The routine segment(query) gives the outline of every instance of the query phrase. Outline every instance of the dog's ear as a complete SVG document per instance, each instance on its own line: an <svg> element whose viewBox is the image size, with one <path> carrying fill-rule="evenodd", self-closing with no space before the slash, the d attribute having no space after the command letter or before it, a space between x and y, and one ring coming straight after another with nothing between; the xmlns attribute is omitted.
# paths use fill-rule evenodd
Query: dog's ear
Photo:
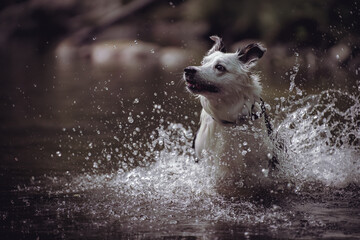
<svg viewBox="0 0 360 240"><path fill-rule="evenodd" d="M226 52L226 50L223 42L221 38L217 36L209 36L211 37L209 38L215 42L212 48L208 51L207 55L209 55L215 52L216 51Z"/></svg>
<svg viewBox="0 0 360 240"><path fill-rule="evenodd" d="M267 49L264 47L259 43L252 43L243 48L238 50L238 57L241 62L248 68L250 68L256 65L257 61L263 56Z"/></svg>

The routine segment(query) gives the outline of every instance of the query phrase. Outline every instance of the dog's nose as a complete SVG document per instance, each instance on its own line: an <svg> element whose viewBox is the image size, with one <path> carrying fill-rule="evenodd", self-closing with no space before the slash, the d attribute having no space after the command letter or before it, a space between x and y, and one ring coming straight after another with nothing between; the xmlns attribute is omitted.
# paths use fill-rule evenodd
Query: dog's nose
<svg viewBox="0 0 360 240"><path fill-rule="evenodd" d="M184 70L185 74L195 74L197 70L193 67L186 67Z"/></svg>

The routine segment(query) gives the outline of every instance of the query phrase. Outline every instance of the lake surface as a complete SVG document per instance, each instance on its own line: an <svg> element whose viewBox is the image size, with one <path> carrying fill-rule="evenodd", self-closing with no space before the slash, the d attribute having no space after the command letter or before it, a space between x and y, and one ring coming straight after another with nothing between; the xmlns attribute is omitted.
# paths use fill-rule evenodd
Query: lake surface
<svg viewBox="0 0 360 240"><path fill-rule="evenodd" d="M262 73L265 100L271 107L270 114L279 139L287 146L287 153L280 159L279 174L284 183L270 201L250 200L244 197L224 198L214 191L212 178L203 162L196 163L191 143L198 126L200 104L184 90L181 71L169 71L166 67L148 68L139 61L136 71L118 68L95 67L86 58L64 63L53 53L38 55L34 49L13 49L11 55L2 58L0 100L0 160L0 227L1 239L227 239L286 239L290 238L355 239L360 238L360 113L359 77L357 73L338 67L331 78L312 77L301 71L302 63L296 60L299 54L294 50L295 61L290 68L283 67Z"/></svg>

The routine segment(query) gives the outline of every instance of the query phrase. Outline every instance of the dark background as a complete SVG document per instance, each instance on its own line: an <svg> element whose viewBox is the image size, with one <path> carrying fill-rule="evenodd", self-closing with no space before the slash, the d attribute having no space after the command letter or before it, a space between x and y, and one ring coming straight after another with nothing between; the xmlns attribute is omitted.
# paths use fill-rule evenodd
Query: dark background
<svg viewBox="0 0 360 240"><path fill-rule="evenodd" d="M127 67L131 61L135 65L141 63L146 67L152 68L164 65L160 60L167 53L173 56L175 50L181 58L175 58L173 71L181 72L184 66L197 63L202 55L210 46L209 36L214 34L223 37L228 50L236 50L242 40L261 41L269 48L264 68L272 84L282 83L279 74L274 74L273 68L282 69L281 74L294 65L294 52L299 53L300 74L305 73L304 77L297 77L298 83L314 83L343 85L338 80L344 78L338 70L357 76L360 64L359 5L356 1L346 0L337 0L317 1L311 0L241 1L199 0L187 1L183 0L167 1L143 0L125 1L115 0L99 1L74 0L58 1L27 0L29 1L3 1L0 5L0 60L3 66L12 65L30 55L36 57L51 53L64 62L72 62L76 59L88 59L96 66L98 62L94 52L97 46L101 46L97 53L103 54L103 45L123 42L129 44L144 42L149 44L135 52L135 60L124 54L111 53L111 57L104 64L119 67ZM148 53L156 51L155 58ZM334 81L334 76L341 76ZM2 82L9 81L3 77Z"/></svg>

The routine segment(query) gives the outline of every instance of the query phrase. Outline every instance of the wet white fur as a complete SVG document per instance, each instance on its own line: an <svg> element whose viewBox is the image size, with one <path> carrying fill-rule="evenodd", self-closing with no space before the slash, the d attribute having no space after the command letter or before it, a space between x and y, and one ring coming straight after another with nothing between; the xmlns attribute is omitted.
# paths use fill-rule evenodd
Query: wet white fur
<svg viewBox="0 0 360 240"><path fill-rule="evenodd" d="M196 78L219 87L220 92L216 93L200 93L198 96L203 107L200 119L200 128L197 134L195 145L195 152L200 161L206 161L215 177L218 185L218 190L230 194L238 188L251 188L259 186L264 187L269 184L268 169L268 161L272 151L263 117L256 120L244 119L244 117L250 115L251 111L261 112L260 99L262 88L257 75L251 72L252 67L256 64L256 61L245 64L239 61L238 57L238 53L224 53L219 51L216 51L204 57L201 66L192 67L197 70L196 74ZM218 71L215 67L218 63L226 67L226 72ZM221 123L222 119L229 122L236 122L236 125L226 124Z"/></svg>

